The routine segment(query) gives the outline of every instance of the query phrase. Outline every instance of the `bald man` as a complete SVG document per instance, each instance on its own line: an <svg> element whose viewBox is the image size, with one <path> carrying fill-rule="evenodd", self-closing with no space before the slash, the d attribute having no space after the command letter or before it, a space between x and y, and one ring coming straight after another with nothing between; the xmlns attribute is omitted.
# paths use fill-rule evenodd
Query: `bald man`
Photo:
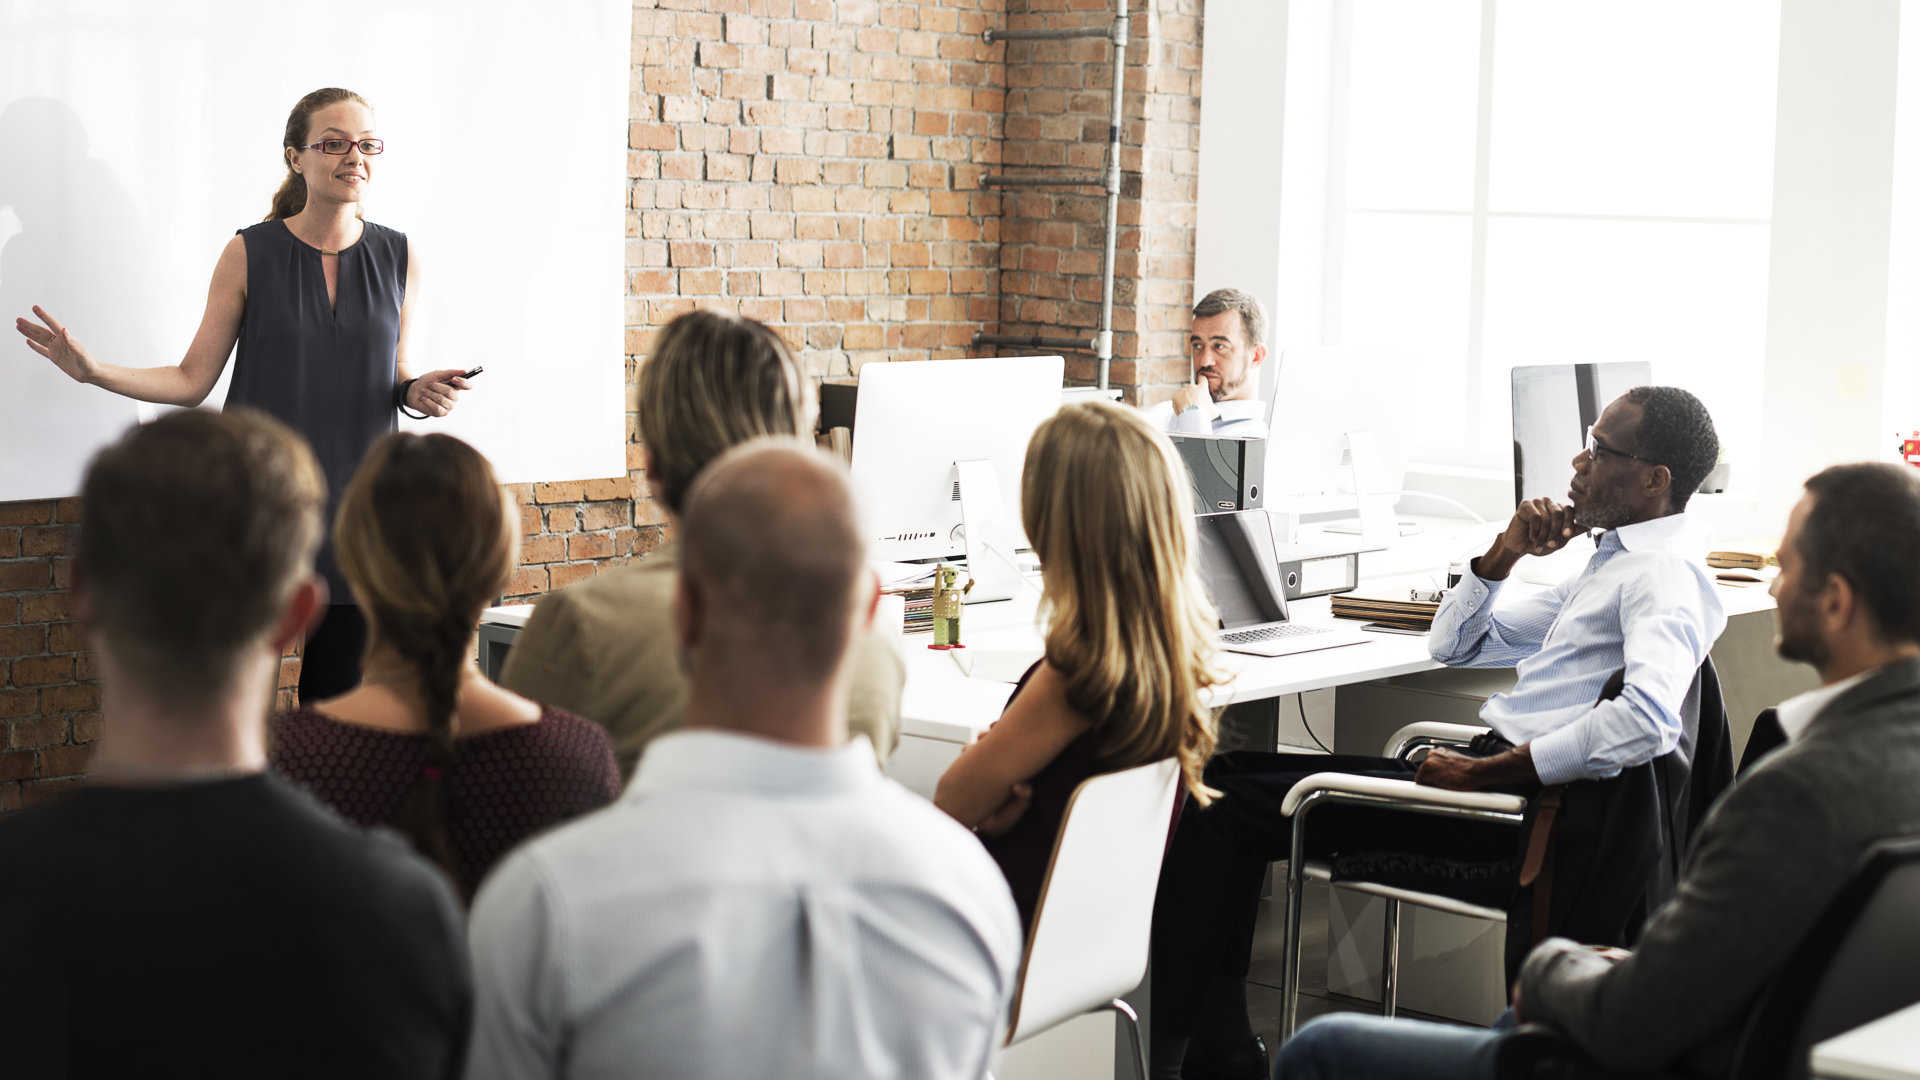
<svg viewBox="0 0 1920 1080"><path fill-rule="evenodd" d="M472 918L477 1011L469 1077L964 1077L982 1077L1000 1034L1023 941L1005 879L972 835L921 798L880 777L870 745L847 731L848 644L870 624L877 594L845 469L796 440L759 439L729 451L703 472L688 494L680 531L684 560L674 603L674 632L691 682L684 727L654 741L620 802L519 849L480 890Z"/></svg>

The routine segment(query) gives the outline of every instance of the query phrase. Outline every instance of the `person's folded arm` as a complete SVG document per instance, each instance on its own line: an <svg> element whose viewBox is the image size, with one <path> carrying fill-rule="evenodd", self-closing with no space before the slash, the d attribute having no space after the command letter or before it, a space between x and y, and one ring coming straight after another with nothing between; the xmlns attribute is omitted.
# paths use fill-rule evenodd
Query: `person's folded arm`
<svg viewBox="0 0 1920 1080"><path fill-rule="evenodd" d="M1632 956L1616 963L1558 938L1544 943L1528 957L1520 978L1519 1009L1527 1020L1552 1024L1608 1067L1638 1070L1656 1069L1732 1030L1755 996L1814 923L1860 853L1832 843L1838 829L1825 809L1827 794L1790 771L1767 768L1742 779L1709 816L1697 837L1674 898L1655 913Z"/></svg>
<svg viewBox="0 0 1920 1080"><path fill-rule="evenodd" d="M1090 727L1090 722L1066 702L1066 678L1048 663L1043 661L998 721L950 765L938 782L933 803L968 828L978 828L1016 796L1016 785L1024 785L1054 760L1071 742Z"/></svg>

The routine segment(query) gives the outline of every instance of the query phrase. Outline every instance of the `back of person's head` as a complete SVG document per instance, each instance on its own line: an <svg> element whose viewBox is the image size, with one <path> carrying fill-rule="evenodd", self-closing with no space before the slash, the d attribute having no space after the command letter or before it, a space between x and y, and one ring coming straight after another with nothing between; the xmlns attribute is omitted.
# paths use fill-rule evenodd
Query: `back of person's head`
<svg viewBox="0 0 1920 1080"><path fill-rule="evenodd" d="M680 528L685 584L699 592L702 651L731 668L794 684L819 685L830 680L842 665L854 629L873 601L874 580L866 564L867 549L846 469L797 438L762 438L728 451L705 470L690 490ZM691 673L696 683L705 674L698 654Z"/></svg>
<svg viewBox="0 0 1920 1080"><path fill-rule="evenodd" d="M265 645L298 586L310 579L323 525L326 484L311 451L294 430L262 413L238 408L228 411L184 410L132 430L94 457L81 490L86 514L79 536L78 559L85 618L110 651L118 674L184 709L207 704L232 687L249 655Z"/></svg>
<svg viewBox="0 0 1920 1080"><path fill-rule="evenodd" d="M818 414L816 393L787 344L769 328L754 320L698 309L671 321L640 369L636 420L650 462L647 480L652 493L673 514L681 513L689 487L703 468L729 448L761 435L810 435Z"/></svg>
<svg viewBox="0 0 1920 1080"><path fill-rule="evenodd" d="M1044 597L1051 623L1046 642L1047 660L1065 677L1069 703L1094 722L1102 760L1119 767L1178 756L1190 792L1208 798L1200 773L1217 740L1210 711L1200 694L1217 679L1212 670L1218 622L1196 568L1197 544L1188 474L1167 439L1135 411L1106 401L1068 405L1039 427L1028 446L1022 481L1022 522L1044 569Z"/></svg>
<svg viewBox="0 0 1920 1080"><path fill-rule="evenodd" d="M394 433L374 444L343 494L334 533L338 561L368 619L371 648L385 647L409 664L422 689L436 759L417 780L396 823L411 836L420 851L439 862L460 882L446 831L446 773L451 765L458 693L480 612L506 585L517 559L517 517L509 512L506 497L486 459L468 444L449 435Z"/></svg>
<svg viewBox="0 0 1920 1080"><path fill-rule="evenodd" d="M1703 403L1687 390L1668 386L1641 386L1628 391L1623 398L1643 410L1635 440L1635 452L1650 463L1667 466L1672 477L1670 499L1673 512L1683 511L1692 495L1718 463L1720 447L1714 423Z"/></svg>
<svg viewBox="0 0 1920 1080"><path fill-rule="evenodd" d="M1194 318L1205 318L1231 311L1239 313L1246 345L1257 346L1265 343L1266 329L1266 316L1263 305L1249 293L1231 288L1215 289L1201 299L1191 311Z"/></svg>
<svg viewBox="0 0 1920 1080"><path fill-rule="evenodd" d="M1814 500L1799 530L1796 548L1803 565L1801 580L1813 589L1835 574L1845 580L1873 620L1884 643L1920 643L1920 573L1912 566L1911 549L1920 531L1920 477L1912 467L1881 462L1831 466L1808 480L1804 486Z"/></svg>

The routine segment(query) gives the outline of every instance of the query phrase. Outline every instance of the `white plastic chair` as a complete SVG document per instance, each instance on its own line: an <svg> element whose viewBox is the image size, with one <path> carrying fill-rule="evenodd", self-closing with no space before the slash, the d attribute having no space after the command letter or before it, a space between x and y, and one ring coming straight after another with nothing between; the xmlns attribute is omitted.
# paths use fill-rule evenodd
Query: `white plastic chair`
<svg viewBox="0 0 1920 1080"><path fill-rule="evenodd" d="M1147 1076L1147 1062L1137 1015L1120 997L1138 986L1145 977L1149 958L1152 911L1180 775L1177 760L1171 759L1085 780L1072 793L1041 891L1012 1006L1006 1043L1010 1047L1085 1013L1111 1008L1127 1023L1139 1076Z"/></svg>
<svg viewBox="0 0 1920 1080"><path fill-rule="evenodd" d="M1454 791L1419 785L1409 781L1327 772L1301 778L1281 803L1292 829L1287 878L1287 913L1280 1039L1290 1038L1296 1027L1300 974L1301 892L1306 879L1331 880L1330 864L1304 859L1307 820L1313 807L1329 804L1363 805L1438 816L1523 825L1528 801L1517 795ZM1383 1016L1395 1015L1398 983L1400 904L1409 904L1505 924L1506 910L1471 904L1444 896L1392 886L1360 882L1340 882L1343 889L1383 898L1385 907L1382 978ZM1396 759L1422 747L1465 745L1486 728L1421 721L1398 730L1389 740L1384 755Z"/></svg>

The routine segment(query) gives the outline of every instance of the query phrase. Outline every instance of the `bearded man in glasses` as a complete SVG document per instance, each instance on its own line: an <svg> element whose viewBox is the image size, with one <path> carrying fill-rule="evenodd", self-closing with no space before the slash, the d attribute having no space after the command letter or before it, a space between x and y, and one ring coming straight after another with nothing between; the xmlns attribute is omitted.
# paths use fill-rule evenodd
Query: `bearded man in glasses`
<svg viewBox="0 0 1920 1080"><path fill-rule="evenodd" d="M1467 753L1436 749L1418 766L1378 758L1238 752L1219 756L1207 768L1207 782L1225 794L1210 807L1184 813L1166 861L1155 917L1153 1038L1156 1075L1175 1075L1183 1056L1186 1075L1265 1076L1265 1051L1246 1020L1245 983L1260 885L1269 862L1290 857L1291 823L1281 806L1293 783L1314 772L1334 771L1406 779L1443 788L1530 793L1575 781L1607 779L1671 752L1683 739L1682 703L1727 621L1685 510L1691 495L1717 463L1720 443L1705 405L1684 389L1640 386L1608 405L1573 461L1568 505L1546 497L1526 502L1440 606L1428 640L1432 657L1452 667L1517 667L1514 690L1489 697L1479 717L1492 730ZM1465 863L1500 866L1511 860L1516 842L1512 827L1430 817L1335 807L1314 816L1307 856L1320 859L1374 852L1437 856ZM1549 588L1507 592L1505 582L1523 557L1549 555L1588 532L1598 532L1594 554L1581 574ZM1596 705L1617 672L1624 682L1617 695Z"/></svg>

